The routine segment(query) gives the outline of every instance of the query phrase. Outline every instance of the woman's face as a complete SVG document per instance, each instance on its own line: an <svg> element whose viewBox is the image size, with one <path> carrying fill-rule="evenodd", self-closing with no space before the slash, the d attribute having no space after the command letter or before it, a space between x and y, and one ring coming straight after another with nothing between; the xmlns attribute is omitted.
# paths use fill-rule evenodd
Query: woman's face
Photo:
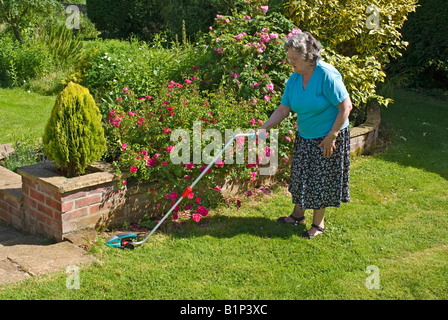
<svg viewBox="0 0 448 320"><path fill-rule="evenodd" d="M306 74L310 71L311 65L308 63L303 59L301 54L291 48L289 48L287 52L287 59L288 63L292 66L293 71L297 73L302 75Z"/></svg>

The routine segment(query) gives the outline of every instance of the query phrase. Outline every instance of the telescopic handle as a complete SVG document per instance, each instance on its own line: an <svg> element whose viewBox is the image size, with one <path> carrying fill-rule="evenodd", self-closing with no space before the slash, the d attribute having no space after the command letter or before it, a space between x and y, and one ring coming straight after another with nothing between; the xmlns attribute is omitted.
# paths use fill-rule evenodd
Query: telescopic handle
<svg viewBox="0 0 448 320"><path fill-rule="evenodd" d="M164 216L159 222L151 231L144 240L137 242L132 242L133 245L138 245L146 242L149 238L159 227L183 199L188 196L191 192L194 186L210 168L216 161L230 144L232 143L235 138L243 136L255 137L257 135L254 133L240 133L242 134L237 134L232 137L221 150L208 165L195 180L190 186L185 189L181 196L177 201Z"/></svg>

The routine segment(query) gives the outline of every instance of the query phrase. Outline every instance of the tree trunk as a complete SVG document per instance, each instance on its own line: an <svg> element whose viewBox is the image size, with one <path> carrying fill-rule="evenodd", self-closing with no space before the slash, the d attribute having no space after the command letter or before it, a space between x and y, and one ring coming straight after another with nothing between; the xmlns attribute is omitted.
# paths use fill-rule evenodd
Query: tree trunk
<svg viewBox="0 0 448 320"><path fill-rule="evenodd" d="M21 35L18 25L12 25L12 28L15 36L18 41L22 44L24 44L24 42Z"/></svg>

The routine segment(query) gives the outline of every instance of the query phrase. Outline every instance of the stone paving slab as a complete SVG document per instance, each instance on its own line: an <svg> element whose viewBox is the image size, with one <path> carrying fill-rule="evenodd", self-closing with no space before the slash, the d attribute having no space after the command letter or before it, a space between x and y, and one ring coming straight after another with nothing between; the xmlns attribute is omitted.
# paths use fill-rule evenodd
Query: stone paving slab
<svg viewBox="0 0 448 320"><path fill-rule="evenodd" d="M12 228L0 223L0 285L17 282L35 276L56 272L64 271L68 268L66 267L90 263L96 260L93 256L89 255L81 248L70 242L66 241L53 244L48 244L43 237L36 235L29 235L23 234Z"/></svg>

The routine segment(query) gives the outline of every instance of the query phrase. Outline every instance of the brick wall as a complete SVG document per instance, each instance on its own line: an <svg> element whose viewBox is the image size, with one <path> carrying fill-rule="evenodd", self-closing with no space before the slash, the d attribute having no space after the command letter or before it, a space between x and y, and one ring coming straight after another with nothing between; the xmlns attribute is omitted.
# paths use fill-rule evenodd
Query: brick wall
<svg viewBox="0 0 448 320"><path fill-rule="evenodd" d="M24 176L22 177L23 203L23 208L26 228L29 232L47 235L53 238L57 241L62 241L65 235L80 230L88 228L97 228L104 225L123 223L127 217L125 216L123 206L126 200L126 189L119 190L114 181L108 182L100 185L83 187L73 191L61 192L37 180Z"/></svg>
<svg viewBox="0 0 448 320"><path fill-rule="evenodd" d="M150 218L162 213L152 210L153 204L147 195L147 189L140 186L131 190L126 188L118 189L116 177L108 170L95 172L85 176L67 179L57 174L52 163L42 163L18 169L20 175L12 172L0 166L0 220L22 230L35 234L41 234L58 241L62 241L68 234L85 229L90 229L114 225L121 225L125 222L131 223L144 217Z"/></svg>
<svg viewBox="0 0 448 320"><path fill-rule="evenodd" d="M4 167L0 166L0 220L5 222L18 228L23 228L22 196L21 183L21 179L20 175L10 171Z"/></svg>

